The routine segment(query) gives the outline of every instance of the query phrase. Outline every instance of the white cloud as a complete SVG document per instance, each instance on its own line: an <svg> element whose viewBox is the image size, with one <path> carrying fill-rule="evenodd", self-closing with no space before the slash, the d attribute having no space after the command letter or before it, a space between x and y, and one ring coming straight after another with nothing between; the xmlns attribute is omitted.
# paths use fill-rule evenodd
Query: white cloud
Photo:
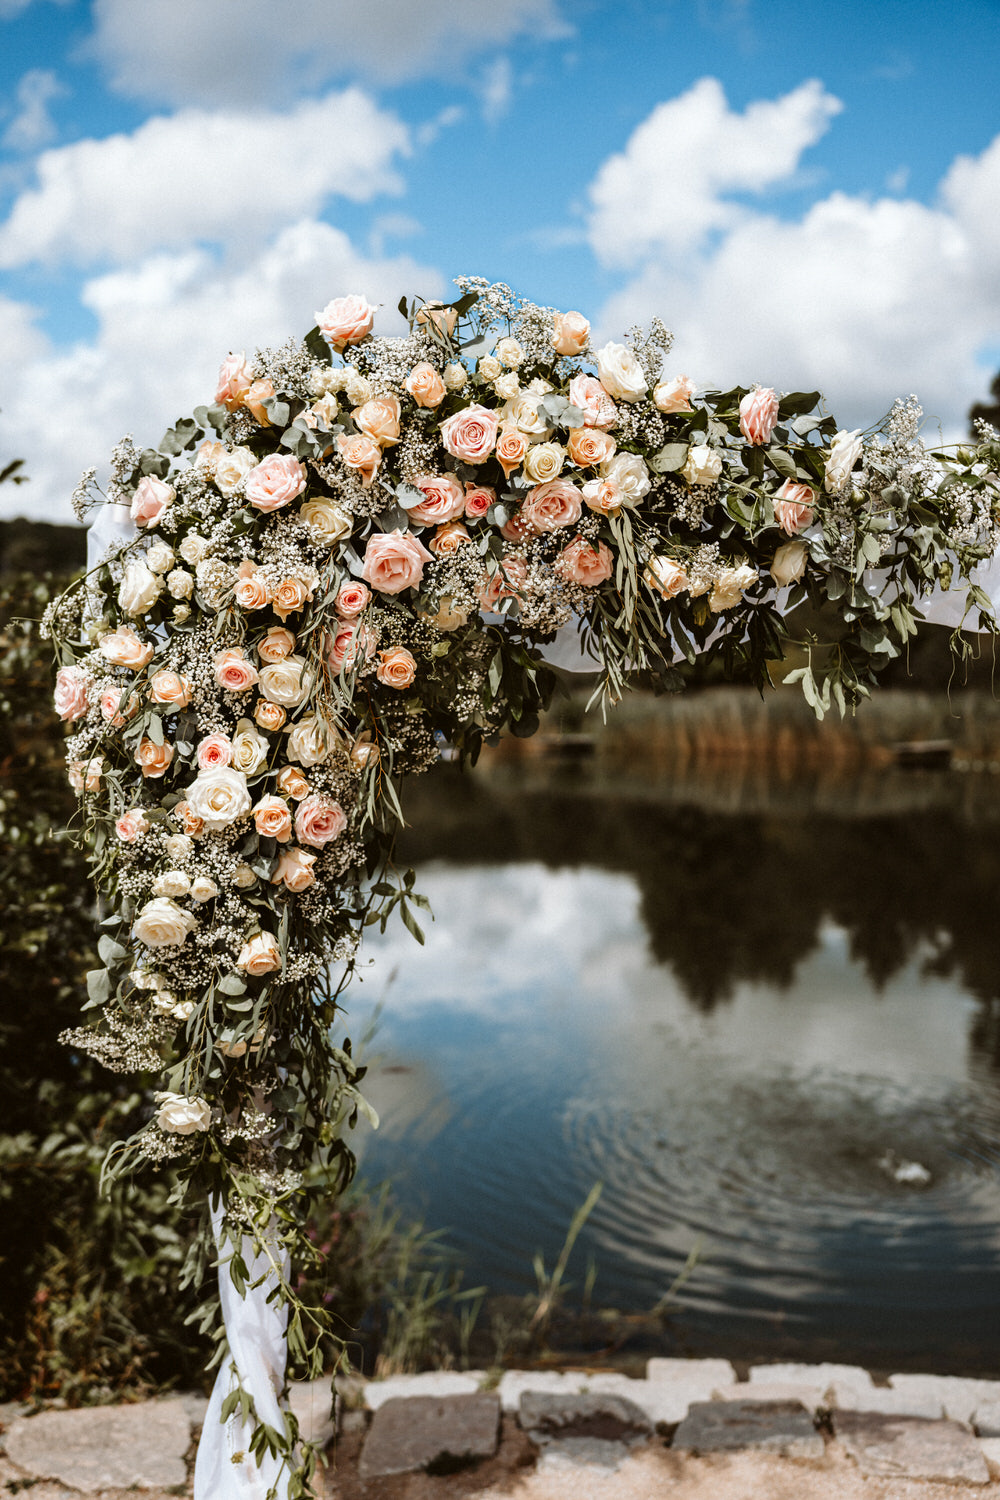
<svg viewBox="0 0 1000 1500"><path fill-rule="evenodd" d="M283 112L187 109L169 117L152 117L131 134L85 140L43 153L38 162L38 185L18 196L6 222L0 229L0 265L11 267L39 261L83 263L106 259L121 263L153 251L207 240L252 247L289 220L317 214L330 196L337 194L359 202L401 188L393 159L409 152L409 131L394 115L382 110L360 89L352 88Z"/></svg>
<svg viewBox="0 0 1000 1500"><path fill-rule="evenodd" d="M48 111L48 103L66 92L53 72L45 69L31 69L22 76L15 94L17 113L4 132L0 144L11 151L34 151L55 137L56 130Z"/></svg>
<svg viewBox="0 0 1000 1500"><path fill-rule="evenodd" d="M16 18L32 5L33 0L0 0L0 20L8 20ZM53 2L63 7L74 2L72 0L53 0Z"/></svg>
<svg viewBox="0 0 1000 1500"><path fill-rule="evenodd" d="M538 39L568 34L555 0L400 0L369 0L362 6L350 0L297 0L296 5L276 8L273 0L239 0L241 4L180 0L94 0L95 35L90 48L106 65L114 87L136 97L174 103L246 104L247 99L285 97L290 89L315 89L331 79L361 76L392 83L422 75L453 76L457 66L476 54L494 52L521 34Z"/></svg>
<svg viewBox="0 0 1000 1500"><path fill-rule="evenodd" d="M1000 137L977 158L958 158L945 179L936 205L894 198L869 199L834 191L793 220L729 203L725 195L737 181L750 188L756 155L761 148L760 107L752 105L741 118L715 108L712 85L709 115L727 120L728 166L700 169L694 188L679 205L680 231L670 222L669 171L655 172L656 142L667 151L662 104L635 133L625 153L604 165L595 178L591 244L600 258L635 268L632 277L601 311L601 331L609 335L658 313L678 335L669 364L708 386L758 382L782 389L823 389L837 417L847 426L867 425L881 417L895 396L915 391L951 441L963 434L967 407L984 392L990 375L979 352L1000 336ZM790 138L763 152L762 183L793 173L828 111L817 85L808 85L770 107L776 111L797 99ZM612 228L617 221L624 250L616 251ZM641 203L651 205L647 225L641 223ZM807 107L807 89L815 90L813 111ZM698 243L706 227L716 232Z"/></svg>
<svg viewBox="0 0 1000 1500"><path fill-rule="evenodd" d="M729 110L720 82L705 77L678 98L661 103L631 136L624 151L606 160L591 185L590 237L596 253L605 265L634 266L656 250L683 251L698 247L711 232L731 229L748 212L724 196L733 193L762 193L791 178L803 151L823 135L842 105L813 79L778 100L752 102L741 115Z"/></svg>
<svg viewBox="0 0 1000 1500"><path fill-rule="evenodd" d="M483 75L482 85L483 117L489 123L497 123L508 110L513 94L513 72L509 57L501 56L489 65Z"/></svg>
<svg viewBox="0 0 1000 1500"><path fill-rule="evenodd" d="M24 458L31 483L2 498L7 513L27 513L46 520L69 520L69 496L82 469L91 465L104 466L112 444L127 430L141 443L156 443L175 419L212 396L218 364L228 351L279 343L310 328L314 311L335 295L358 290L383 307L376 322L378 332L398 331L402 323L395 309L401 293L440 296L445 288L439 273L406 257L370 260L357 252L342 232L323 223L304 220L287 228L240 268L220 267L204 249L152 256L141 264L93 279L85 287L81 299L99 320L97 336L70 349L57 349L32 330L30 308L0 301L0 347L9 336L15 355L0 366L0 400L5 448Z"/></svg>

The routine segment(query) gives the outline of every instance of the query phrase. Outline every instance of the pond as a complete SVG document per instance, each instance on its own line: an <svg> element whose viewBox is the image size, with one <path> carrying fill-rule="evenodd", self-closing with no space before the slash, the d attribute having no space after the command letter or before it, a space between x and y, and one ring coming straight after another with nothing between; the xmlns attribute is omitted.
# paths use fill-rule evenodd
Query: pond
<svg viewBox="0 0 1000 1500"><path fill-rule="evenodd" d="M552 1267L573 1214L598 1179L605 1188L573 1252L569 1272L579 1290L592 1258L594 1303L639 1316L661 1300L696 1244L699 1258L661 1338L662 1352L857 1361L870 1367L993 1375L1000 1332L1000 784L988 776L888 771L836 785L744 777L725 766L709 777L564 768L461 773L444 765L409 788L411 825L400 851L435 910L423 949L397 924L372 945L374 963L347 998L352 1036L375 1026L368 1090L383 1124L361 1143L365 1178L392 1180L397 1199L462 1253L467 1281L502 1294L533 1290L535 1251Z"/></svg>

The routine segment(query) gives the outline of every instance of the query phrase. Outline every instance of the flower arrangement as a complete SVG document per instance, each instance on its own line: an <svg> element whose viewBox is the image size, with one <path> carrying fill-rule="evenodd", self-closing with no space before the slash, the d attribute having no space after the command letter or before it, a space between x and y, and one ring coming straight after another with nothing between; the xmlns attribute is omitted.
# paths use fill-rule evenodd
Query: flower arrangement
<svg viewBox="0 0 1000 1500"><path fill-rule="evenodd" d="M502 730L532 734L557 682L543 649L559 629L576 629L608 703L637 675L669 687L683 685L677 664L708 652L762 684L792 633L797 605L810 605L809 665L794 674L817 712L854 705L915 630L920 595L968 576L1000 541L999 436L953 454L925 451L912 398L869 433L840 431L815 392L703 391L667 363L671 337L660 323L593 350L587 319L520 300L505 286L462 277L453 304L401 302L407 334L375 336L376 310L359 294L333 298L303 342L224 359L214 400L175 424L156 449L118 444L107 501L127 506L136 531L55 604L47 621L59 655L56 707L69 726L68 775L83 800L104 907L101 967L88 976L91 1024L66 1038L116 1070L154 1069L163 1080L150 1119L108 1159L110 1173L168 1160L195 1201L221 1203L230 1236L270 1246L295 1354L314 1357L330 1315L300 1306L280 1258L309 1256L304 1227L310 1192L336 1192L354 1168L342 1128L367 1109L349 1042L336 1043L337 999L353 972L364 927L397 911L419 939L412 874L395 872L392 854L403 778L432 764L444 738L466 759ZM283 1436L258 1424L255 1451L293 1452L294 1423ZM990 601L969 582L968 607L992 630ZM76 493L80 509L99 496L89 472ZM309 1462L301 1467L291 1493L307 1493ZM204 1273L204 1241L186 1274Z"/></svg>

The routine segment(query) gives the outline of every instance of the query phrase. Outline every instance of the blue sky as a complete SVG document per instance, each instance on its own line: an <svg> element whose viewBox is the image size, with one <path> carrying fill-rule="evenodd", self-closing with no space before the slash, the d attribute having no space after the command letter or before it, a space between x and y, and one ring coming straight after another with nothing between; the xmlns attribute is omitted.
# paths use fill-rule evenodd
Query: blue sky
<svg viewBox="0 0 1000 1500"><path fill-rule="evenodd" d="M0 347L0 458L24 456L32 483L0 492L0 511L65 520L74 479L126 431L154 443L168 422L207 396L222 355L304 331L330 296L358 290L385 304L384 332L401 293L443 294L459 272L505 280L534 300L586 312L603 338L658 313L677 335L670 366L704 385L737 381L822 388L844 425L867 425L899 395L915 391L950 439L1000 363L1000 3L960 0L953 4L713 0L370 0L364 8L337 0L141 0L0 0Z"/></svg>

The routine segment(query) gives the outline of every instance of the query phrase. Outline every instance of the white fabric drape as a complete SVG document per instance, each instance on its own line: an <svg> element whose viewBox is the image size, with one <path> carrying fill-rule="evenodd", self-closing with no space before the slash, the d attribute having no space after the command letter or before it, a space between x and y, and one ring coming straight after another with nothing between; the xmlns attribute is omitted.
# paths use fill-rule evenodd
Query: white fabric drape
<svg viewBox="0 0 1000 1500"><path fill-rule="evenodd" d="M961 585L950 591L936 591L917 606L923 618L930 623L947 626L953 629L962 624L966 606L966 586ZM971 580L990 597L995 612L1000 616L1000 557L994 557L972 570ZM978 613L975 608L966 616L964 629L974 633L977 629Z"/></svg>
<svg viewBox="0 0 1000 1500"><path fill-rule="evenodd" d="M243 1388L252 1398L259 1420L281 1433L285 1431L281 1394L285 1380L287 1308L268 1300L279 1281L266 1254L252 1255L253 1241L244 1237L241 1254L249 1273L246 1295L241 1297L231 1278L229 1264L234 1247L221 1233L222 1210L218 1202L212 1205L212 1229L220 1254L218 1277L228 1347L212 1391L197 1452L194 1481L194 1500L262 1500L274 1486L279 1500L286 1500L290 1471L284 1458L266 1456L260 1466L249 1450L254 1422L244 1423L239 1410L224 1423L219 1420L224 1400L237 1386L236 1371ZM279 1261L284 1277L289 1274L288 1258L283 1255ZM262 1277L259 1287L252 1284Z"/></svg>

